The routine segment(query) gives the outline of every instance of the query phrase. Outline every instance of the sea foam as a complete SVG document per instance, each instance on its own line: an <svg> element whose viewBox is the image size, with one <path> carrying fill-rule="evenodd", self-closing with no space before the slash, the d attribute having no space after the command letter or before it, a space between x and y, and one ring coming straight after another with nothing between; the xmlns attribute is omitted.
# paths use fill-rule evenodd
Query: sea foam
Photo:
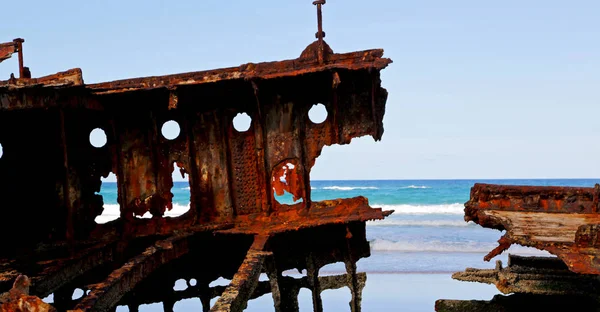
<svg viewBox="0 0 600 312"><path fill-rule="evenodd" d="M438 241L420 241L416 242L402 241L392 241L381 239L376 239L370 242L371 248L372 251L391 252L429 252L452 253L480 253L485 255L499 245L497 243L477 242L460 242ZM531 255L549 255L548 252L539 250L532 248L514 245L509 248L507 252L512 254Z"/></svg>
<svg viewBox="0 0 600 312"><path fill-rule="evenodd" d="M403 220L393 219L387 218L389 219L374 221L368 221L367 224L369 226L402 226L425 227L462 227L475 226L475 223L471 222L467 222L460 220Z"/></svg>
<svg viewBox="0 0 600 312"><path fill-rule="evenodd" d="M431 187L420 185L408 185L410 186L405 186L399 188L401 189L430 189Z"/></svg>
<svg viewBox="0 0 600 312"><path fill-rule="evenodd" d="M338 190L342 191L357 190L375 190L379 188L372 186L326 186L328 187L324 187L321 189L328 190Z"/></svg>
<svg viewBox="0 0 600 312"><path fill-rule="evenodd" d="M464 215L464 205L459 203L448 204L434 205L411 205L407 204L393 205L380 205L375 203L370 205L373 207L378 207L384 210L395 210L394 215L403 214L449 214Z"/></svg>

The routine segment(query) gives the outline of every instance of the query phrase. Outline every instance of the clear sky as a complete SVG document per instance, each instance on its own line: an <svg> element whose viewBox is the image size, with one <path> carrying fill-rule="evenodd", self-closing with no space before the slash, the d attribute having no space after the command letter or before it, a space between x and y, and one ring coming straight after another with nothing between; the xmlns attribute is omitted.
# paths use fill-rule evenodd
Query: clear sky
<svg viewBox="0 0 600 312"><path fill-rule="evenodd" d="M312 179L513 178L543 178L600 177L600 18L600 1L529 0L485 1L467 1L329 0L323 9L326 40L337 53L383 47L386 56L395 62L382 72L383 86L389 91L382 142L374 143L371 138L356 139L351 145L327 147L313 169ZM241 65L245 63L295 58L315 38L316 16L312 0L262 1L233 0L227 1L69 1L35 1L19 0L2 3L1 43L23 36L25 63L36 77L76 67L82 68L85 82L90 83L131 77L167 74ZM17 59L13 58L0 64L0 79L8 79L10 72L17 72Z"/></svg>

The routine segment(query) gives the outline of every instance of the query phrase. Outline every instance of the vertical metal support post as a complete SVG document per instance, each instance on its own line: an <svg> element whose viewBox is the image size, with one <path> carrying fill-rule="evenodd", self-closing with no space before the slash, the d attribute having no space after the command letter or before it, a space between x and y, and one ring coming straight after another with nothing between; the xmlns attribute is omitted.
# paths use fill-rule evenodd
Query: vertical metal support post
<svg viewBox="0 0 600 312"><path fill-rule="evenodd" d="M25 39L19 38L13 40L17 48L18 55L19 69L19 77L20 79L25 78L23 59L23 47L22 42L23 44L24 40Z"/></svg>
<svg viewBox="0 0 600 312"><path fill-rule="evenodd" d="M317 6L318 31L316 34L316 38L318 39L318 58L319 64L324 64L324 44L323 39L325 36L325 32L323 32L322 23L322 7L326 2L326 0L318 0L313 2L314 3L312 4Z"/></svg>
<svg viewBox="0 0 600 312"><path fill-rule="evenodd" d="M310 286L311 286L313 302L313 310L316 312L323 312L323 307L321 295L321 290L319 278L319 267L315 263L313 254L312 253L307 256L307 275Z"/></svg>

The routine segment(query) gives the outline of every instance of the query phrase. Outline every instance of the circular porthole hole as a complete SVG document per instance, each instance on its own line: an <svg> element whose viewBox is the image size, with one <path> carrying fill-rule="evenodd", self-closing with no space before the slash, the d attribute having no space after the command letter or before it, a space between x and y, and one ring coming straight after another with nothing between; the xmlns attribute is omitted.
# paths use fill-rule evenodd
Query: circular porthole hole
<svg viewBox="0 0 600 312"><path fill-rule="evenodd" d="M234 117L233 122L234 128L239 132L244 132L248 131L251 125L252 118L247 114L245 113L239 113Z"/></svg>
<svg viewBox="0 0 600 312"><path fill-rule="evenodd" d="M316 124L320 124L324 122L327 118L328 114L326 107L322 104L320 103L312 106L308 113L309 118L312 122Z"/></svg>
<svg viewBox="0 0 600 312"><path fill-rule="evenodd" d="M76 300L79 299L83 297L85 293L82 289L78 288L76 289L75 289L72 295L72 300Z"/></svg>
<svg viewBox="0 0 600 312"><path fill-rule="evenodd" d="M161 130L162 135L168 140L172 140L176 139L179 135L181 130L179 125L177 121L172 120L168 120L170 121L165 122L162 127Z"/></svg>
<svg viewBox="0 0 600 312"><path fill-rule="evenodd" d="M100 128L96 128L91 131L89 139L92 146L97 147L95 148L100 148L105 146L107 142L107 138L106 134L104 130Z"/></svg>
<svg viewBox="0 0 600 312"><path fill-rule="evenodd" d="M189 282L190 286L196 286L197 282L196 279L191 279Z"/></svg>

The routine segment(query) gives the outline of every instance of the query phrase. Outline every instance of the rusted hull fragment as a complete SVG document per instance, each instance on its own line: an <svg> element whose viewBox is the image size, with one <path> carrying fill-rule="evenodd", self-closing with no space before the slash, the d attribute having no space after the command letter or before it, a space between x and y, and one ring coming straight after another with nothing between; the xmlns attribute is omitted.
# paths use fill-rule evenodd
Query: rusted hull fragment
<svg viewBox="0 0 600 312"><path fill-rule="evenodd" d="M437 300L436 305L436 311L529 311L533 310L554 311L597 311L600 307L600 278L595 275L587 275L571 272L563 262L557 258L549 257L523 257L509 254L508 266L503 268L502 263L498 261L495 269L481 269L467 268L466 271L453 274L454 279L467 282L477 282L495 285L503 294L514 294L509 296L496 295L491 301L473 300Z"/></svg>
<svg viewBox="0 0 600 312"><path fill-rule="evenodd" d="M471 198L465 205L465 220L474 222L484 227L501 230L506 230L506 234L499 240L499 246L488 254L484 259L488 261L514 244L545 250L556 255L565 262L571 271L584 274L600 274L599 258L600 254L600 242L598 238L600 226L600 214L598 214L598 200L599 188L552 187L512 186L477 184L471 189Z"/></svg>

